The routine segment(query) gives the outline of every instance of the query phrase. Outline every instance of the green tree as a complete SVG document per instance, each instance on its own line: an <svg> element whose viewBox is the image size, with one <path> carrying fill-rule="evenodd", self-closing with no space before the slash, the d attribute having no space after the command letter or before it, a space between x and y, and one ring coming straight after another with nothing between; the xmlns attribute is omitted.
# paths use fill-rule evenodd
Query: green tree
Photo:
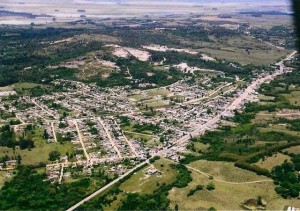
<svg viewBox="0 0 300 211"><path fill-rule="evenodd" d="M59 159L61 155L58 151L51 151L49 154L49 158L47 158L51 161L55 161Z"/></svg>

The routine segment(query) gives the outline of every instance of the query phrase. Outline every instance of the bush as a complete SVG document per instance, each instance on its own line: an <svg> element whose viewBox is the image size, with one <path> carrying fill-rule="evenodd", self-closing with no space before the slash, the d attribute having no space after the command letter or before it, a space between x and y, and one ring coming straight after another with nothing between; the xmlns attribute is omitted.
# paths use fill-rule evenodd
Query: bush
<svg viewBox="0 0 300 211"><path fill-rule="evenodd" d="M206 189L210 191L215 190L215 184L213 183L209 183L206 188Z"/></svg>

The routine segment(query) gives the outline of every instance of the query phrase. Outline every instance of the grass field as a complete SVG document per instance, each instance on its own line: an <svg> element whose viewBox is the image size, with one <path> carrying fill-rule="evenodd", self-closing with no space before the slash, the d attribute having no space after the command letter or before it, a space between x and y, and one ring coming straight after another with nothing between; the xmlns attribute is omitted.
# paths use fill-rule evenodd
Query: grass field
<svg viewBox="0 0 300 211"><path fill-rule="evenodd" d="M157 174L153 175L147 175L146 173L151 167L152 166L148 166L142 169L136 173L129 179L123 183L121 184L120 189L126 192L130 192L133 193L137 192L141 194L147 194L151 193L158 188L159 188L158 184L161 185L164 183L168 184L173 182L175 180L176 176L176 170L171 168L169 165L171 162L167 160L163 159L161 159L156 161L153 165L157 170L161 172L161 175Z"/></svg>
<svg viewBox="0 0 300 211"><path fill-rule="evenodd" d="M274 186L272 182L268 182L255 184L241 184L237 185L218 182L211 180L205 176L194 171L191 172L193 180L187 187L179 189L178 188L174 188L170 191L168 196L171 201L171 209L174 209L176 203L178 205L180 210L195 210L203 208L207 210L208 208L213 207L219 210L241 210L240 203L246 199L255 198L260 196L268 202L267 209L270 210L282 210L286 205L298 207L300 206L300 200L286 200L277 195L274 190ZM214 178L225 179L231 181L239 182L263 179L265 179L265 177L257 175L248 171L234 167L232 163L205 161L198 161L190 164L190 165L200 170L207 171L207 173L213 174ZM206 185L211 182L214 182L216 189L212 191L205 190L197 191L193 196L187 197L187 193L197 185Z"/></svg>
<svg viewBox="0 0 300 211"><path fill-rule="evenodd" d="M147 105L149 108L152 107L154 108L167 106L169 105L168 101L158 100L148 100L150 101L145 101L144 103L145 107Z"/></svg>
<svg viewBox="0 0 300 211"><path fill-rule="evenodd" d="M171 94L168 90L161 88L157 88L159 89L154 89L147 91L147 95L152 97L155 96L159 95L164 96L169 96L167 95Z"/></svg>
<svg viewBox="0 0 300 211"><path fill-rule="evenodd" d="M142 95L137 95L139 94L135 95L128 96L129 99L133 99L135 101L141 101L145 100L150 99L150 97Z"/></svg>
<svg viewBox="0 0 300 211"><path fill-rule="evenodd" d="M11 86L7 86L3 87L0 87L0 91L13 91L13 87Z"/></svg>
<svg viewBox="0 0 300 211"><path fill-rule="evenodd" d="M209 146L209 144L204 144L199 142L195 142L197 143L194 143L194 147L196 151L206 152L208 150Z"/></svg>
<svg viewBox="0 0 300 211"><path fill-rule="evenodd" d="M296 154L300 154L300 146L294 146L289 148L288 148L284 150L286 152Z"/></svg>
<svg viewBox="0 0 300 211"><path fill-rule="evenodd" d="M5 147L0 147L0 153L2 156L7 155L11 157L17 155L21 155L22 159L21 163L25 165L35 165L40 163L41 162L48 163L48 157L50 152L53 151L58 151L63 155L65 155L67 151L68 153L73 152L73 147L72 143L69 142L63 145L62 145L58 143L54 143L48 144L43 141L35 141L35 148L31 149L30 151L26 149L24 150L17 149L14 151L13 149Z"/></svg>
<svg viewBox="0 0 300 211"><path fill-rule="evenodd" d="M288 54L289 52L285 50L279 50L262 42L256 40L249 37L243 36L232 37L223 39L219 39L214 42L219 45L214 45L210 47L205 47L201 49L201 51L213 57L220 59L224 59L230 61L238 62L242 64L250 64L265 65L269 64L274 63L280 59ZM244 50L247 46L251 46L250 55Z"/></svg>
<svg viewBox="0 0 300 211"><path fill-rule="evenodd" d="M2 188L2 187L6 181L8 181L12 178L7 175L8 173L11 174L14 172L12 171L0 171L0 188Z"/></svg>
<svg viewBox="0 0 300 211"><path fill-rule="evenodd" d="M291 105L298 106L300 103L300 91L293 91L289 94L283 94L284 97L289 101Z"/></svg>
<svg viewBox="0 0 300 211"><path fill-rule="evenodd" d="M272 132L274 131L284 133L288 135L299 137L300 137L300 132L295 131L291 131L286 128L285 126L277 125L272 125L266 128L259 128L259 131L264 133L268 132Z"/></svg>
<svg viewBox="0 0 300 211"><path fill-rule="evenodd" d="M264 160L260 159L256 164L258 166L269 170L270 171L276 166L282 164L285 160L289 161L292 159L288 156L280 153L277 153L272 156L267 158Z"/></svg>

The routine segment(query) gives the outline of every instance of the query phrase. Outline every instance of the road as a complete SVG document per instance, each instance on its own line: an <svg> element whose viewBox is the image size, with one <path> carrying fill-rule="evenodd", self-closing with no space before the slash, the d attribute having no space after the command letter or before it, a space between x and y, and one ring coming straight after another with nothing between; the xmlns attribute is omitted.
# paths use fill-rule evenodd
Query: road
<svg viewBox="0 0 300 211"><path fill-rule="evenodd" d="M120 159L121 157L122 159L122 156L119 150L113 140L108 130L104 124L104 123L99 116L98 119L101 125L105 131L107 135L107 137L108 137L110 141L112 146L116 152Z"/></svg>
<svg viewBox="0 0 300 211"><path fill-rule="evenodd" d="M253 184L258 183L269 182L273 182L273 180L269 179L262 180L258 180L245 182L233 182L221 180L213 178L212 180L215 181L223 183L236 185ZM213 176L199 170L192 167L186 165L187 168L203 175L209 178L209 177L213 177Z"/></svg>
<svg viewBox="0 0 300 211"><path fill-rule="evenodd" d="M51 128L53 133L54 141L57 142L57 138L54 125L54 122L49 123L51 124Z"/></svg>
<svg viewBox="0 0 300 211"><path fill-rule="evenodd" d="M82 146L85 156L88 161L90 161L90 158L86 150L82 137L81 132L80 132L78 124L76 120L73 120L74 123L77 131L79 140Z"/></svg>
<svg viewBox="0 0 300 211"><path fill-rule="evenodd" d="M38 107L45 112L50 116L54 118L54 116L51 112L40 105L34 100L32 98L31 102L33 103Z"/></svg>
<svg viewBox="0 0 300 211"><path fill-rule="evenodd" d="M149 159L141 163L118 178L113 181L100 189L90 195L73 206L70 208L66 210L68 211L72 211L84 204L86 202L97 196L97 195L101 193L107 189L111 187L117 183L122 179L129 175L144 165L149 163Z"/></svg>

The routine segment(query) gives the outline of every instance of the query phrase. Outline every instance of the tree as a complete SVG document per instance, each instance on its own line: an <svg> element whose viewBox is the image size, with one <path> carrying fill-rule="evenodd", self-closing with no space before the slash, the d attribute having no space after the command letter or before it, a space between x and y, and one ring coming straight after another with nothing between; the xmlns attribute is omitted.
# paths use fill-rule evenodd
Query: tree
<svg viewBox="0 0 300 211"><path fill-rule="evenodd" d="M44 130L44 136L43 134L44 138L44 139L48 140L49 138L49 133L48 135L47 130Z"/></svg>
<svg viewBox="0 0 300 211"><path fill-rule="evenodd" d="M53 151L49 153L49 158L47 158L51 161L55 161L59 159L61 155L58 151Z"/></svg>
<svg viewBox="0 0 300 211"><path fill-rule="evenodd" d="M215 184L211 182L211 183L208 184L206 188L206 189L210 191L215 189Z"/></svg>
<svg viewBox="0 0 300 211"><path fill-rule="evenodd" d="M294 23L295 27L298 40L297 42L298 46L298 50L300 50L300 27L299 22L300 24L300 1L298 0L293 0L294 17Z"/></svg>

